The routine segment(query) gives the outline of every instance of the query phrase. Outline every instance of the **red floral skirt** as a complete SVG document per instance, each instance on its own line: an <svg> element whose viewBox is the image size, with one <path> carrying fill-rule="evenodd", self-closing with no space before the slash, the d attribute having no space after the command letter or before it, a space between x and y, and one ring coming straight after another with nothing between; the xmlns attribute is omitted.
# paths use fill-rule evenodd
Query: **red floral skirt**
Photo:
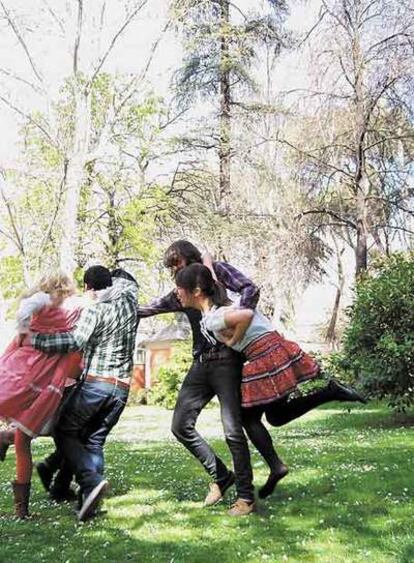
<svg viewBox="0 0 414 563"><path fill-rule="evenodd" d="M320 371L320 367L315 360L301 349L299 345L282 337L278 332L274 331L265 334L254 341L244 350L246 361L243 367L241 388L242 402L242 408L251 407L272 402L294 391L299 384L317 377Z"/></svg>

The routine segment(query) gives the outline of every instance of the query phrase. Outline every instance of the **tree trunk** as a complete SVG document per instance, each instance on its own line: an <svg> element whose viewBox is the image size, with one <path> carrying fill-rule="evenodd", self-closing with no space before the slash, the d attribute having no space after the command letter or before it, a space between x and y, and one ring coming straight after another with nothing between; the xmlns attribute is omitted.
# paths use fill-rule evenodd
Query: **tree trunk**
<svg viewBox="0 0 414 563"><path fill-rule="evenodd" d="M219 154L219 211L222 216L228 216L230 208L231 184L231 112L230 108L231 100L230 74L229 67L229 0L221 0L220 9L220 68L219 72L220 92L220 131Z"/></svg>
<svg viewBox="0 0 414 563"><path fill-rule="evenodd" d="M76 256L76 251L78 243L78 211L80 199L81 188L84 180L85 172L85 167L89 146L90 122L91 118L90 113L90 93L77 83L75 86L75 95L74 128L72 149L68 157L66 178L65 185L65 201L62 218L62 237L60 247L60 267L69 273L73 273L77 265Z"/></svg>
<svg viewBox="0 0 414 563"><path fill-rule="evenodd" d="M336 251L337 261L337 268L338 284L337 286L334 304L328 328L326 333L325 340L330 346L333 351L336 347L337 338L336 333L336 327L338 319L340 304L341 299L345 283L345 278L342 260L342 256L345 250L344 248L340 249L339 248L334 236L334 243Z"/></svg>
<svg viewBox="0 0 414 563"><path fill-rule="evenodd" d="M352 50L355 81L355 164L354 189L356 201L356 215L357 233L356 248L355 252L356 256L356 277L358 278L367 268L368 242L367 213L367 203L366 198L368 187L368 179L366 173L365 150L365 139L367 131L364 84L364 64L360 41L359 32L356 30L352 43Z"/></svg>

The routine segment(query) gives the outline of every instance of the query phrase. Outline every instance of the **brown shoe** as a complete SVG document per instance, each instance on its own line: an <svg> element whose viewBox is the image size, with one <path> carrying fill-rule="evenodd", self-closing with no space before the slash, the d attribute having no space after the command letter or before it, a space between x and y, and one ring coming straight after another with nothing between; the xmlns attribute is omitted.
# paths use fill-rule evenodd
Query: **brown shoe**
<svg viewBox="0 0 414 563"><path fill-rule="evenodd" d="M250 514L256 511L256 506L254 501L248 501L241 499L237 499L228 512L228 515L233 516L245 516Z"/></svg>
<svg viewBox="0 0 414 563"><path fill-rule="evenodd" d="M216 504L222 500L225 493L229 487L233 485L235 481L235 477L234 473L230 471L228 476L226 480L221 486L216 483L209 484L210 490L206 497L204 502L204 506L212 506Z"/></svg>

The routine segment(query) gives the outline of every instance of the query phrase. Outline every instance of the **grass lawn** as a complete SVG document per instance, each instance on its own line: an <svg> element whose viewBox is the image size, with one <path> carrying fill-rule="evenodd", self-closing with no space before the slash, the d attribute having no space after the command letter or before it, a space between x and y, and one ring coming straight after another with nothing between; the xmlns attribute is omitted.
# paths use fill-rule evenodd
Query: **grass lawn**
<svg viewBox="0 0 414 563"><path fill-rule="evenodd" d="M396 417L379 404L354 409L350 414L339 406L329 409L320 409L285 427L272 430L279 452L292 471L269 499L261 503L258 514L235 520L225 514L233 495L213 509L203 509L202 502L209 482L201 467L169 434L170 412L151 407L128 407L106 447L107 475L113 488L105 504L106 513L95 520L82 525L77 524L71 504L55 505L49 502L36 475L33 484L32 506L33 518L26 522L11 521L12 502L9 482L14 476L14 457L12 451L0 469L0 562L22 562L142 562L153 561L169 563L281 561L332 562L414 562L414 482L412 472L414 457L414 414ZM229 462L229 453L222 439L218 413L216 408L203 412L198 428L210 439L221 456ZM256 485L265 482L267 470L258 454L253 452L253 463ZM40 439L34 445L34 458L40 459L53 447L48 439Z"/></svg>

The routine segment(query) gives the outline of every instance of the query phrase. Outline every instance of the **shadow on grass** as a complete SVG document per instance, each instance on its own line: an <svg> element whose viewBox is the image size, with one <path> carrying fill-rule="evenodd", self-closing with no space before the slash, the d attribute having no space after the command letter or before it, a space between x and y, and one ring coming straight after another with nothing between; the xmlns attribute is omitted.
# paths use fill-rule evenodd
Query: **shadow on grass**
<svg viewBox="0 0 414 563"><path fill-rule="evenodd" d="M0 517L0 561L71 561L136 561L183 562L286 561L345 562L364 561L409 563L414 560L414 546L411 530L413 507L412 463L413 441L410 425L391 424L392 415L367 410L350 413L328 411L325 418L304 420L299 424L271 430L278 448L291 467L291 473L279 486L273 496L261 504L259 513L244 519L232 519L225 514L235 492L222 504L212 509L203 509L202 504L209 480L199 465L179 444L164 442L149 444L112 442L107 445L106 472L112 486L111 495L106 502L107 514L85 525L77 525L70 505L50 505L38 481L34 479L33 510L37 515L28 523L18 523ZM3 515L11 510L11 496L6 480L12 479L13 456L1 468L0 510ZM256 481L261 484L266 479L266 467L255 452L252 457ZM229 454L225 443L217 439L211 443L219 455L229 462ZM42 442L35 449L36 456L41 457L50 447Z"/></svg>

